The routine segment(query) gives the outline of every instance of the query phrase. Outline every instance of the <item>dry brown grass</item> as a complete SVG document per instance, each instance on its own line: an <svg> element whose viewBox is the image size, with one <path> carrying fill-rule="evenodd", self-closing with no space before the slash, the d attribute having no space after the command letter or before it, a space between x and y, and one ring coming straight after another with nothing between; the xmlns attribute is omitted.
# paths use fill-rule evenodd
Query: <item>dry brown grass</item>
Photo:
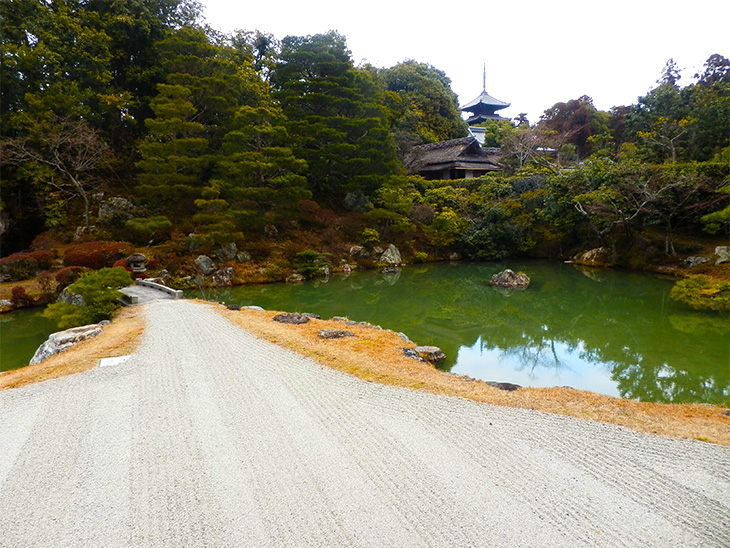
<svg viewBox="0 0 730 548"><path fill-rule="evenodd" d="M698 404L662 404L632 401L568 388L524 388L510 392L491 387L485 383L445 374L431 365L405 357L400 348L410 346L392 332L360 326L345 326L342 322L327 320L315 320L303 325L287 325L271 321L276 312L245 309L241 311L229 311L217 305L210 305L233 323L264 339L292 349L330 367L369 381L422 390L433 393L455 396L497 405L536 410L619 425L641 432L665 436L695 439L730 446L730 417L726 415L727 408ZM318 339L317 332L325 328L347 329L357 336L331 340Z"/></svg>
<svg viewBox="0 0 730 548"><path fill-rule="evenodd" d="M112 324L106 327L101 334L95 338L84 341L38 364L0 373L0 390L4 390L90 370L97 366L99 358L121 356L133 353L137 346L144 328L144 315L142 309L138 307L122 308L115 314Z"/></svg>
<svg viewBox="0 0 730 548"><path fill-rule="evenodd" d="M400 348L410 346L393 332L360 326L345 326L341 321L315 320L303 325L285 325L271 320L277 312L252 310L230 311L210 303L206 303L232 322L259 337L301 353L322 364L369 381L454 396L497 405L536 410L619 425L641 432L671 437L695 439L730 446L730 420L724 407L695 404L655 404L622 399L566 388L524 388L511 392L502 391L479 381L472 381L446 374L425 363L404 357ZM123 308L101 335L53 357L43 363L0 374L0 390L11 388L92 369L100 358L125 355L134 352L144 328L143 312L140 307ZM325 328L347 329L357 336L331 340L318 339L317 332Z"/></svg>

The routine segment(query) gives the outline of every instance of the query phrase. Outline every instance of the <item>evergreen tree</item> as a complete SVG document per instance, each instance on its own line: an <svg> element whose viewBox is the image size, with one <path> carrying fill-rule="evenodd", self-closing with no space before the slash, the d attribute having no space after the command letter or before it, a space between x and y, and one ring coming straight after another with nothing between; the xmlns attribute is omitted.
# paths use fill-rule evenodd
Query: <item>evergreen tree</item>
<svg viewBox="0 0 730 548"><path fill-rule="evenodd" d="M319 200L334 201L348 191L355 190L371 193L382 185L385 180L399 169L394 143L387 126L383 94L368 72L354 68L344 38L333 32L305 37L288 36L283 40L280 61L272 73L271 78L275 93L288 120L287 127L293 140L295 155L307 161L309 186Z"/></svg>

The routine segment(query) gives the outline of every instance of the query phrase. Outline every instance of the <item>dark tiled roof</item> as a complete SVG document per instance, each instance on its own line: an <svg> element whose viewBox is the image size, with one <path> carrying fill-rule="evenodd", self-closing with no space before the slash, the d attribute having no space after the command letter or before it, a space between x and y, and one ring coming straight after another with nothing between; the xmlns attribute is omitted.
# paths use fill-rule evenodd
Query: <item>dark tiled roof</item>
<svg viewBox="0 0 730 548"><path fill-rule="evenodd" d="M492 111L508 107L511 104L499 100L489 95L486 91L482 91L482 93L476 98L460 108L463 111L471 111L475 109L478 109L482 106L494 107Z"/></svg>
<svg viewBox="0 0 730 548"><path fill-rule="evenodd" d="M408 155L404 163L410 173L446 169L457 166L472 169L497 169L496 157L499 153L499 149L482 149L474 137L470 136L464 138L428 144L414 147Z"/></svg>

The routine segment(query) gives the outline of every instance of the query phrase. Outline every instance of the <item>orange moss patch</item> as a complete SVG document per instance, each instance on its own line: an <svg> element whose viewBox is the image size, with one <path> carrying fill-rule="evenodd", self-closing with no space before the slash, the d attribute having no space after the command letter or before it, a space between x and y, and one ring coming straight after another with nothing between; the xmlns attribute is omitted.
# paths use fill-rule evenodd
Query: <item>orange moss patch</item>
<svg viewBox="0 0 730 548"><path fill-rule="evenodd" d="M82 342L38 364L0 373L0 390L4 390L90 370L96 367L100 358L121 356L133 353L139 342L140 336L144 330L144 314L140 307L121 308L115 315L112 324L106 327L101 334L94 338Z"/></svg>
<svg viewBox="0 0 730 548"><path fill-rule="evenodd" d="M492 387L483 382L446 374L430 365L404 356L401 348L412 347L393 332L328 320L314 320L302 325L286 325L271 320L277 311L259 311L248 309L233 312L211 304L214 309L233 323L260 337L305 355L322 364L369 381L421 390L437 394L454 396L497 405L536 410L619 425L641 432L671 437L695 439L730 446L730 418L725 407L699 404L661 404L622 399L569 388L524 388L509 392ZM357 336L328 340L318 339L317 332L326 328L350 330Z"/></svg>

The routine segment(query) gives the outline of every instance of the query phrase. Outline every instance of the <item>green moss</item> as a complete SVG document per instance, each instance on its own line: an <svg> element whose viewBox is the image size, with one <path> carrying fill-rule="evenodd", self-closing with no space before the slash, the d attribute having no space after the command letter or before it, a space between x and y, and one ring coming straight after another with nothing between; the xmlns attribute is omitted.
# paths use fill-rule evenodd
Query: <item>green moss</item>
<svg viewBox="0 0 730 548"><path fill-rule="evenodd" d="M715 282L706 276L702 275L696 275L679 281L675 284L670 293L670 297L695 309L710 309L722 311L730 311L730 283L726 282Z"/></svg>

